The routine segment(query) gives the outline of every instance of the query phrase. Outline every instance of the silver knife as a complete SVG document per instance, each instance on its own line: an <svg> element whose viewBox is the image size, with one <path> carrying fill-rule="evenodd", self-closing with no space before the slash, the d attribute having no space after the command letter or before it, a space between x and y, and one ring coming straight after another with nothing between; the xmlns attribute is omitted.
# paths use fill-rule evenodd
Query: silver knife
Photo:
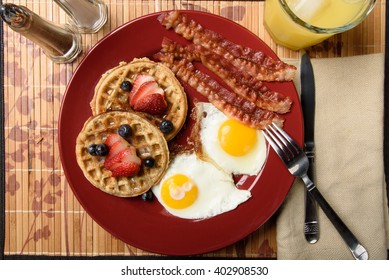
<svg viewBox="0 0 389 280"><path fill-rule="evenodd" d="M301 60L300 80L301 82L301 100L304 122L304 149L309 161L309 168L307 172L308 177L315 183L315 174L314 170L315 166L314 162L315 150L314 140L315 106L315 86L313 69L308 53L303 53ZM319 238L319 225L318 221L316 201L312 198L310 193L305 190L305 209L304 232L305 237L308 242L312 244L317 242Z"/></svg>

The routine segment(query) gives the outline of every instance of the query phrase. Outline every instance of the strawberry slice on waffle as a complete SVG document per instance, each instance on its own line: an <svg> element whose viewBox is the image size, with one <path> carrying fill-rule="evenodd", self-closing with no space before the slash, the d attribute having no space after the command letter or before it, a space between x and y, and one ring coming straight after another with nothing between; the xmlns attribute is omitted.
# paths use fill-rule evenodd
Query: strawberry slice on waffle
<svg viewBox="0 0 389 280"><path fill-rule="evenodd" d="M161 115L165 113L167 109L167 103L165 99L165 94L162 88L158 84L152 76L143 74L139 74L135 79L133 84L133 88L129 95L130 105L135 111L143 112L154 115Z"/></svg>
<svg viewBox="0 0 389 280"><path fill-rule="evenodd" d="M106 139L105 142L105 143L111 151L113 145L117 142L121 141L122 139L122 137L118 134L116 134L112 133L114 134L109 134Z"/></svg>
<svg viewBox="0 0 389 280"><path fill-rule="evenodd" d="M140 170L141 164L141 160L136 153L136 149L120 136L116 134L110 134L106 139L105 143L109 148L109 152L105 159L104 163L104 167L112 172L112 177L119 177L123 176L128 177L136 176Z"/></svg>
<svg viewBox="0 0 389 280"><path fill-rule="evenodd" d="M155 81L154 77L150 76L152 75L144 74L138 74L135 79L133 83L133 85L132 89L129 94L130 100L132 99L135 94L139 89L141 85L147 82L154 81Z"/></svg>

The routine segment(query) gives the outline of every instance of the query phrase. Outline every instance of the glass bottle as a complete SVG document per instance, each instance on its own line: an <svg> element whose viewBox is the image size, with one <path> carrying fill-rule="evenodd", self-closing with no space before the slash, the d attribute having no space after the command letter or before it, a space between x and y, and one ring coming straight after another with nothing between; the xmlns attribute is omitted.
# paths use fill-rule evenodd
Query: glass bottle
<svg viewBox="0 0 389 280"><path fill-rule="evenodd" d="M107 21L107 7L103 1L97 0L53 0L70 16L70 23L73 24L80 33L94 33L98 31Z"/></svg>
<svg viewBox="0 0 389 280"><path fill-rule="evenodd" d="M75 33L65 26L63 27L56 25L42 18L24 6L19 6L12 4L4 4L0 6L0 16L8 25L11 29L19 33L39 46L48 57L57 63L71 63L81 52L81 36Z"/></svg>

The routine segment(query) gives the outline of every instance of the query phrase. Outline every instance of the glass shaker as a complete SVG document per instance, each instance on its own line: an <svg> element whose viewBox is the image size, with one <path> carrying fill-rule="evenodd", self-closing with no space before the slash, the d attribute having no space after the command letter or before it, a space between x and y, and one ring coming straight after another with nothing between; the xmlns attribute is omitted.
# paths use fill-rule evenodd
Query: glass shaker
<svg viewBox="0 0 389 280"><path fill-rule="evenodd" d="M103 1L97 0L53 0L70 16L70 23L75 26L79 33L94 33L98 31L107 21L108 14L106 6Z"/></svg>
<svg viewBox="0 0 389 280"><path fill-rule="evenodd" d="M12 4L5 4L0 6L0 16L8 25L11 29L19 33L39 46L47 56L57 63L69 63L75 59L81 52L81 36L75 33L65 26L63 27L56 25L42 18L24 6L19 6Z"/></svg>

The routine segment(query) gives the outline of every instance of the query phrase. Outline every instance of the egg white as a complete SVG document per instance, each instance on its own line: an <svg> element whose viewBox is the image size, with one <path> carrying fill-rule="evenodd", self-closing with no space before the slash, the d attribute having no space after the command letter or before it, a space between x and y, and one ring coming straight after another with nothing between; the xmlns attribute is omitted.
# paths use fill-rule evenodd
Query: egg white
<svg viewBox="0 0 389 280"><path fill-rule="evenodd" d="M262 168L266 160L267 154L267 147L265 139L260 130L257 130L257 141L254 147L246 154L242 156L233 156L224 151L220 145L218 139L218 133L219 127L229 118L210 103L197 103L196 105L198 121L200 122L200 138L202 149L200 157L208 158L226 172L234 174L257 175Z"/></svg>
<svg viewBox="0 0 389 280"><path fill-rule="evenodd" d="M212 217L234 209L240 204L252 197L250 191L237 189L231 175L225 173L210 163L198 159L195 154L183 154L175 157L170 164L168 169L160 183L152 188L152 191L158 200L169 213L180 218L191 219L204 219ZM175 174L183 174L190 178L198 186L198 196L195 202L187 208L181 209L174 209L165 204L161 196L161 187L163 182Z"/></svg>

